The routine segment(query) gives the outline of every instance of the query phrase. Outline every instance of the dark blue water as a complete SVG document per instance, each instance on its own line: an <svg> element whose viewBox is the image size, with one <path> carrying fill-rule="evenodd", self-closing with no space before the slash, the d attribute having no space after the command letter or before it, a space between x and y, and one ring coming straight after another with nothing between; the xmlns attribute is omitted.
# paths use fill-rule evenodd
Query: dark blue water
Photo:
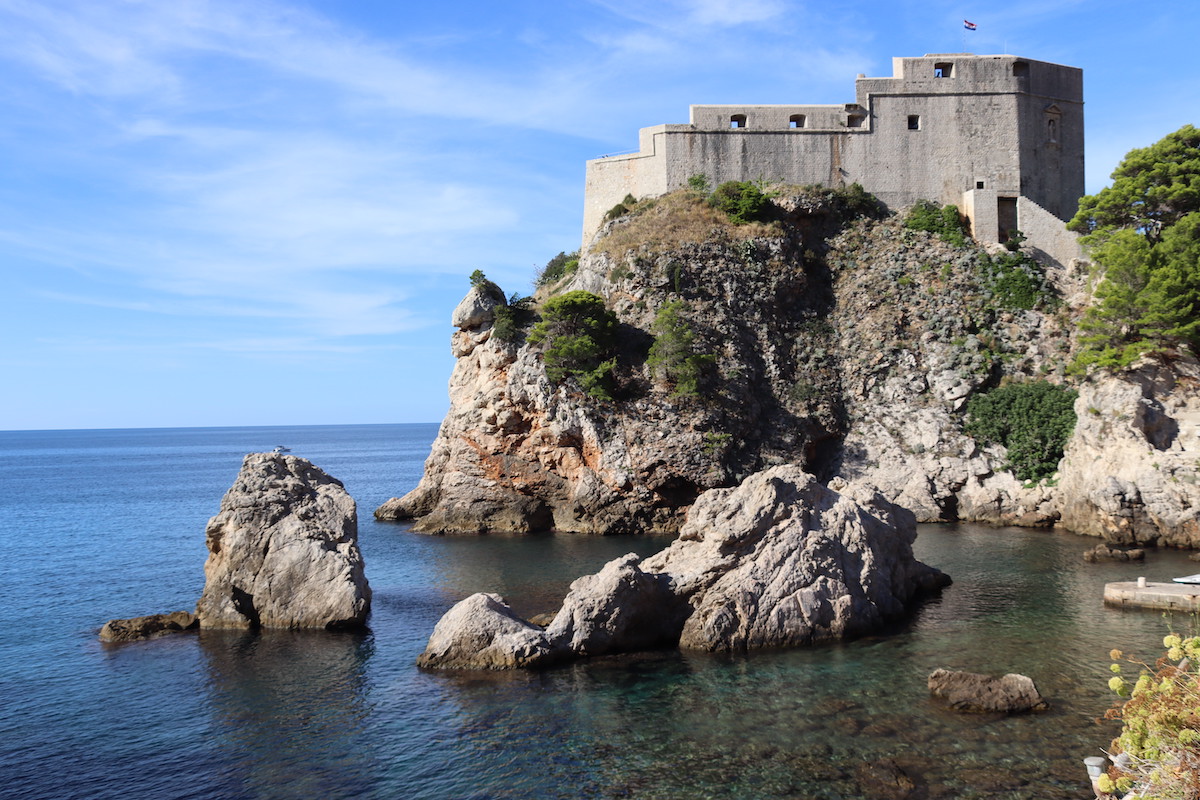
<svg viewBox="0 0 1200 800"><path fill-rule="evenodd" d="M918 555L953 575L956 584L892 634L831 647L730 658L666 652L603 660L542 673L467 677L419 672L413 664L435 622L452 603L476 590L499 591L523 614L554 610L571 580L628 551L651 553L665 540L568 536L425 537L370 518L375 505L416 485L436 425L356 426L0 433L0 520L3 524L0 638L0 793L20 798L843 798L876 796L870 766L884 759L906 771L926 797L1070 798L1087 796L1080 760L1107 743L1113 731L1094 722L1108 706L1106 652L1115 646L1152 655L1167 625L1158 614L1105 610L1100 601L1103 582L1147 575L1156 580L1196 570L1181 552L1152 553L1146 565L1086 565L1079 555L1095 542L1066 534L966 526L923 527ZM243 454L285 444L342 480L360 505L360 538L375 598L367 634L206 632L123 646L99 644L95 632L105 619L192 607L203 585L204 525L237 473ZM937 666L1032 675L1054 706L1048 713L1011 718L962 717L928 700L924 677Z"/></svg>

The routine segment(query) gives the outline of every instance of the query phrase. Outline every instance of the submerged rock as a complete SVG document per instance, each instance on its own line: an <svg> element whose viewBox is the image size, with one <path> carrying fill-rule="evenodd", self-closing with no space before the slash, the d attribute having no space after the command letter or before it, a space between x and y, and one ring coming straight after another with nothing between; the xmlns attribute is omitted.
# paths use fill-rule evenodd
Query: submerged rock
<svg viewBox="0 0 1200 800"><path fill-rule="evenodd" d="M1090 563L1096 563L1102 561L1143 561L1145 557L1145 551L1140 548L1127 549L1111 548L1102 544L1084 552L1083 559Z"/></svg>
<svg viewBox="0 0 1200 800"><path fill-rule="evenodd" d="M1049 705L1040 694L1031 678L1018 674L1007 674L1000 678L974 673L939 669L928 676L928 687L933 696L943 699L955 710L976 713L1016 713L1047 709Z"/></svg>
<svg viewBox="0 0 1200 800"><path fill-rule="evenodd" d="M357 541L356 505L341 483L300 457L269 453L247 454L237 479L222 500L219 513L208 522L206 541L210 554L205 565L206 583L196 611L203 628L336 628L362 625L369 611L371 595Z"/></svg>
<svg viewBox="0 0 1200 800"><path fill-rule="evenodd" d="M865 633L905 614L915 597L950 583L947 575L914 559L910 548L916 534L913 516L863 487L847 487L839 494L799 468L785 465L753 476L739 487L705 492L693 507L677 541L661 553L641 561L632 553L608 563L598 574L576 579L559 612L544 630L518 618L497 595L475 594L453 607L438 624L418 664L438 668L485 668L539 667L576 658L675 645L713 651L738 651L766 647L792 646Z"/></svg>
<svg viewBox="0 0 1200 800"><path fill-rule="evenodd" d="M188 611L177 611L172 613L156 614L126 619L116 619L108 621L101 629L99 637L102 641L117 643L156 638L198 628L199 619Z"/></svg>

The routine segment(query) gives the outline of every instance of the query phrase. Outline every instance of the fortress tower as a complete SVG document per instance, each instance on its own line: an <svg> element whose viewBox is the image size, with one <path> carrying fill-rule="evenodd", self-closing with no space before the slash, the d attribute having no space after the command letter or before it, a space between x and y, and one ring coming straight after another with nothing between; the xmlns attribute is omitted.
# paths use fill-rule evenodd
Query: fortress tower
<svg viewBox="0 0 1200 800"><path fill-rule="evenodd" d="M1084 156L1082 70L1008 55L936 54L893 58L893 78L857 77L855 102L837 105L692 105L689 124L668 124L640 129L639 152L587 161L583 236L585 248L602 223L604 214L627 194L642 197L660 195L684 186L691 175L705 174L714 186L724 181L761 179L798 185L817 184L838 188L857 182L893 209L924 199L956 204L971 221L973 235L979 242L1004 242L1010 231L1019 229L1039 254L1063 265L1079 253L1074 236L1063 229L1084 192Z"/></svg>

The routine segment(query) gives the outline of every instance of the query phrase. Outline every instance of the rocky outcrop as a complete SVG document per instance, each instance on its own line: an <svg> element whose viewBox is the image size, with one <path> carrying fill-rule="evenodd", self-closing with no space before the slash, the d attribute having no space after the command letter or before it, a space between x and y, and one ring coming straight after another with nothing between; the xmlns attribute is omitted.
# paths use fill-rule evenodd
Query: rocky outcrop
<svg viewBox="0 0 1200 800"><path fill-rule="evenodd" d="M544 630L516 617L497 595L475 594L453 607L438 624L419 662L424 667L481 669L544 666L575 658L678 644L686 648L725 652L801 645L865 633L905 614L916 597L948 584L947 576L913 559L911 546L916 534L913 516L863 487L845 486L840 494L797 467L785 465L750 477L738 488L706 491L695 503L677 541L660 553L641 561L632 554L610 562L597 574L576 580L557 615Z"/></svg>
<svg viewBox="0 0 1200 800"><path fill-rule="evenodd" d="M356 506L341 483L300 457L269 453L247 454L238 477L222 499L219 513L209 521L205 538L210 553L205 566L206 583L195 612L204 628L333 628L363 625L369 610L371 595L357 541Z"/></svg>
<svg viewBox="0 0 1200 800"><path fill-rule="evenodd" d="M974 673L939 669L928 676L928 685L931 695L940 698L955 710L973 713L1017 713L1047 709L1048 704L1038 691L1032 679L1021 674L1007 674L1000 678Z"/></svg>
<svg viewBox="0 0 1200 800"><path fill-rule="evenodd" d="M591 399L573 379L557 385L547 379L539 345L493 337L495 308L505 303L501 293L475 287L453 314L451 406L416 490L377 509L379 519L416 519L416 531L557 530L588 533L677 532L688 507L707 489L735 486L746 476L778 464L798 464L822 479L867 482L922 521L960 520L1001 525L1059 525L1116 543L1200 546L1197 528L1197 368L1191 359L1141 367L1121 377L1092 377L1081 389L1078 429L1055 481L1028 485L1009 472L1004 448L981 445L964 433L964 412L970 397L1008 381L1065 381L1078 316L1090 301L1084 265L1047 265L1036 308L1020 311L993 282L999 253L949 245L932 234L905 229L899 218L855 218L832 193L794 191L775 198L780 219L770 225L734 226L687 192L669 195L605 226L574 272L539 292L539 299L575 289L600 294L621 322L613 401ZM690 328L692 354L709 356L695 395L683 395L647 359L658 311L670 303Z"/></svg>
<svg viewBox="0 0 1200 800"><path fill-rule="evenodd" d="M1114 544L1200 548L1200 419L1200 365L1191 356L1167 360L1146 360L1118 375L1098 374L1081 385L1075 407L1078 419L1062 465L1062 477L1058 489L1062 498L1061 524L1072 531L1101 537Z"/></svg>
<svg viewBox="0 0 1200 800"><path fill-rule="evenodd" d="M574 580L560 610L544 629L516 617L500 596L493 594L475 594L455 605L439 622L417 664L429 668L490 669L542 667L578 658L670 646L677 641L687 605L672 592L668 575L646 573L638 566L638 557L631 554L609 562L599 573Z"/></svg>
<svg viewBox="0 0 1200 800"><path fill-rule="evenodd" d="M774 225L735 226L686 193L659 199L649 211L609 223L574 272L538 296L580 289L602 295L621 322L614 402L590 399L572 379L556 385L547 380L539 346L492 336L499 296L474 288L453 314L451 406L416 490L377 509L379 519L416 519L415 530L426 532L555 529L589 533L675 532L700 492L738 484L746 476L778 464L798 464L825 480L838 476L871 482L922 520L967 519L1006 524L1050 524L1058 515L1052 492L1025 487L1004 470L1004 453L981 448L962 432L962 412L969 396L1006 378L1059 377L1071 331L1063 315L1000 309L985 283L987 256L977 249L953 247L927 233L905 230L897 219L853 219L834 196L798 193L777 198L783 220ZM679 396L664 375L646 363L656 312L669 302L678 304L693 336L692 352L711 356L695 396ZM1081 274L1057 268L1049 279L1071 298Z"/></svg>
<svg viewBox="0 0 1200 800"><path fill-rule="evenodd" d="M1127 562L1132 561L1144 561L1146 552L1140 548L1125 549L1111 548L1102 544L1085 551L1083 556L1084 560L1090 563L1096 563L1107 561Z"/></svg>
<svg viewBox="0 0 1200 800"><path fill-rule="evenodd" d="M116 619L108 621L101 629L98 637L105 642L120 643L157 638L175 633L198 629L199 619L187 610L168 613L151 615L126 619Z"/></svg>

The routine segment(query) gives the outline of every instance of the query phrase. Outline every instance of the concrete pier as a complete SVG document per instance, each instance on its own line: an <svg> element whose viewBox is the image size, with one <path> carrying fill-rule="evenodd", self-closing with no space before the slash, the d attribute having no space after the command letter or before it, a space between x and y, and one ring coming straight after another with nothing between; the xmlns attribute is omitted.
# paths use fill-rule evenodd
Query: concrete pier
<svg viewBox="0 0 1200 800"><path fill-rule="evenodd" d="M1189 612L1200 611L1200 585L1193 584L1161 583L1146 582L1142 587L1136 582L1116 582L1105 584L1104 601L1106 605L1121 607L1154 609Z"/></svg>

